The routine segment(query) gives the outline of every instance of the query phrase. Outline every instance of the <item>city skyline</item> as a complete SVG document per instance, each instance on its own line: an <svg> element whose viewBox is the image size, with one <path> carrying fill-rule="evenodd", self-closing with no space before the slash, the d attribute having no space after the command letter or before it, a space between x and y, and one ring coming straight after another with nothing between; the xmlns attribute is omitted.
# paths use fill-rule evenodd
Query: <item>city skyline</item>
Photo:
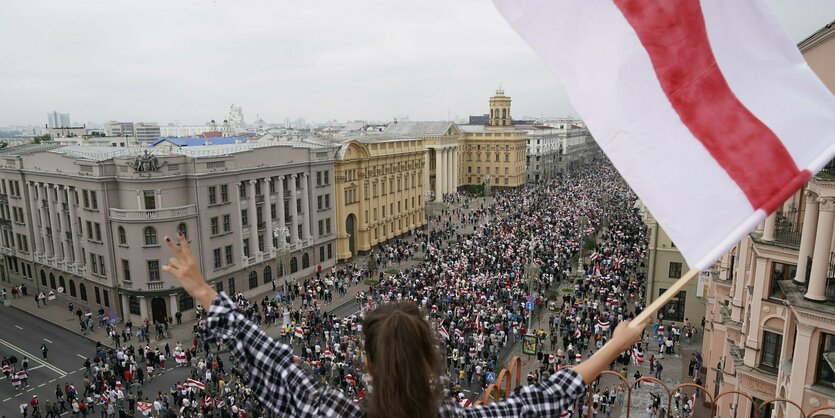
<svg viewBox="0 0 835 418"><path fill-rule="evenodd" d="M103 2L83 10L57 1L20 5L13 15L0 16L0 34L17 41L0 45L0 54L8 58L0 70L0 125L45 125L45 114L54 110L71 113L74 122L153 121L163 125L177 121L185 125L201 124L212 118L222 120L230 103L242 105L251 123L257 115L271 124L301 117L311 121L386 120L405 114L413 120L439 120L484 113L483 97L502 85L514 98L515 115L576 115L559 81L500 17L490 2L472 0L449 4L439 1L395 5L371 0L350 4L334 3L311 5L292 10L274 4L203 3L187 2L113 6ZM786 0L768 1L793 40L797 43L834 19L835 3L817 0L805 0L802 7ZM62 33L58 40L51 34Z"/></svg>

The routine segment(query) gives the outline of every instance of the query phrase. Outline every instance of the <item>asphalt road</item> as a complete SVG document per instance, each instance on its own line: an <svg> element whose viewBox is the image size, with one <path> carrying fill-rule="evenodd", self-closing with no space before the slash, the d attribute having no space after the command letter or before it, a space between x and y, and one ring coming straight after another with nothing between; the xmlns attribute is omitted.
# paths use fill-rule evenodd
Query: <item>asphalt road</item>
<svg viewBox="0 0 835 418"><path fill-rule="evenodd" d="M0 414L9 417L20 416L19 405L23 402L29 402L36 393L43 407L46 400L55 401L55 386L67 382L74 384L81 394L83 393L84 359L95 357L95 342L20 310L0 305L0 357L17 356L19 369L24 356L29 358L30 371L29 376L29 387L15 391L10 383L0 375ZM190 376L188 368L167 369L164 374L145 384L142 389L145 396L152 398L159 391L167 392L171 385ZM40 350L41 344L46 344L49 350L47 359L43 358ZM174 363L173 359L165 363L169 368ZM127 411L139 417L138 411Z"/></svg>

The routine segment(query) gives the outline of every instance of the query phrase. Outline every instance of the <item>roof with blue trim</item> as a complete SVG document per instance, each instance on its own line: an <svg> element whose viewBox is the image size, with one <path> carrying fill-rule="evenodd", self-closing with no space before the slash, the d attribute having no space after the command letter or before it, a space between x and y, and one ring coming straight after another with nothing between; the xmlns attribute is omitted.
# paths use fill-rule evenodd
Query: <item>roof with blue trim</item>
<svg viewBox="0 0 835 418"><path fill-rule="evenodd" d="M172 137L168 138L160 138L154 141L150 142L150 146L155 147L159 144L164 142L168 142L178 147L200 146L209 145L224 145L246 143L248 138L244 137L229 137L207 138L191 137L181 138Z"/></svg>

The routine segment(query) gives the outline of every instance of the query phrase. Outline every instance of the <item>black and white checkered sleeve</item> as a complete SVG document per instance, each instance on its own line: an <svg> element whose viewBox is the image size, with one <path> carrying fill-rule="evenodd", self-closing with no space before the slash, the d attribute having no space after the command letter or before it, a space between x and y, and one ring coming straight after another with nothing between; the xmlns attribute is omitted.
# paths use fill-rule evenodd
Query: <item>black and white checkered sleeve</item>
<svg viewBox="0 0 835 418"><path fill-rule="evenodd" d="M466 408L451 402L444 403L441 407L441 416L446 417L483 418L518 417L558 417L560 413L566 410L585 394L586 386L581 376L575 371L571 369L564 369L552 375L548 379L532 385L524 386L516 393L508 398L498 402Z"/></svg>
<svg viewBox="0 0 835 418"><path fill-rule="evenodd" d="M272 339L260 328L237 311L234 302L224 293L220 293L211 305L203 332L207 341L223 340L230 346L248 385L259 400L280 416L305 417L361 417L360 408L340 392L332 389L318 387L293 361L293 352L290 347Z"/></svg>

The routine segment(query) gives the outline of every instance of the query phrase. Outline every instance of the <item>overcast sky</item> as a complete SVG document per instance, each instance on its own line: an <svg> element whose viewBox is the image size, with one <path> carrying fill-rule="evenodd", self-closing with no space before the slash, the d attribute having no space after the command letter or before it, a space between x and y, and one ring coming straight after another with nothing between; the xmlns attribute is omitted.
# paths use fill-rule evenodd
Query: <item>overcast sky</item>
<svg viewBox="0 0 835 418"><path fill-rule="evenodd" d="M259 115L268 122L281 122L286 117L320 121L357 119L386 120L405 114L413 120L434 120L487 112L487 99L500 83L513 99L514 116L564 115L573 111L559 82L503 20L488 0L376 0L326 1L218 0L68 1L64 0L6 1L0 22L0 125L45 124L47 111L70 112L73 123L102 122L109 120L202 123L212 118L223 119L232 103L242 105L248 123ZM800 41L835 18L835 0L769 0L793 40Z"/></svg>

